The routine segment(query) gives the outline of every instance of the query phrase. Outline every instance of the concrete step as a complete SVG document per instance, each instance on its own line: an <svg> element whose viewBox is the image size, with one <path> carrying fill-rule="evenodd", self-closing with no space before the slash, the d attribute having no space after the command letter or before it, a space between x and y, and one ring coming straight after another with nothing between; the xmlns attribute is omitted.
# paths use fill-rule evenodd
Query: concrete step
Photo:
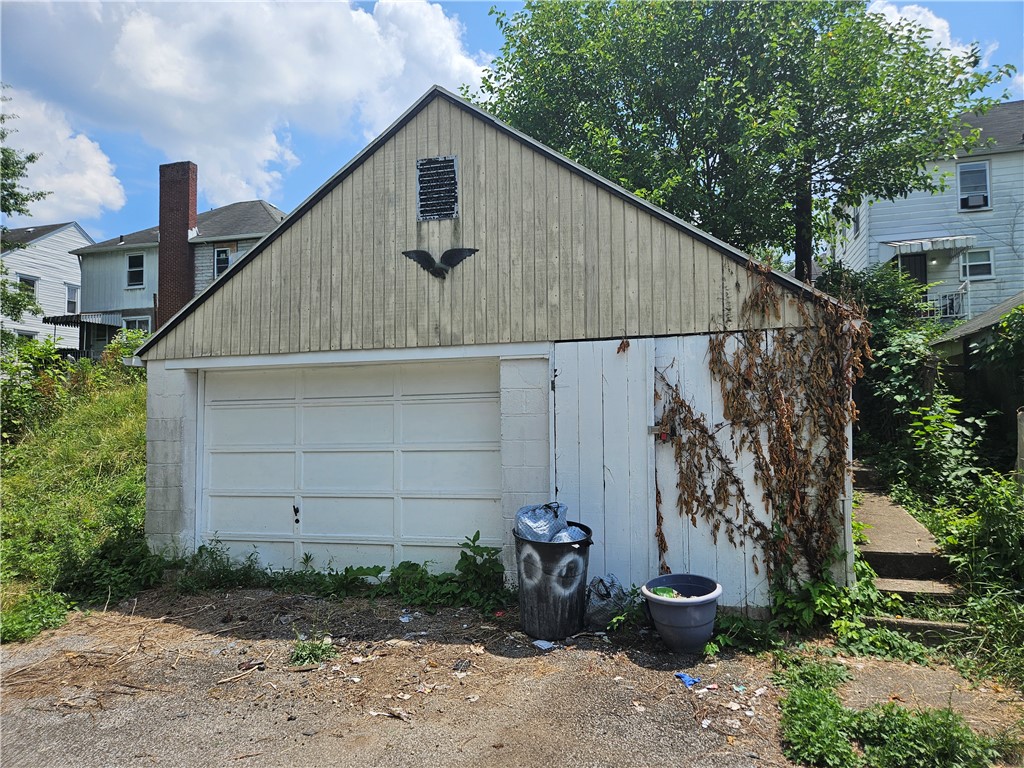
<svg viewBox="0 0 1024 768"><path fill-rule="evenodd" d="M856 489L862 491L878 491L880 492L885 490L884 484L876 470L872 467L866 465L856 460L852 462L853 484Z"/></svg>
<svg viewBox="0 0 1024 768"><path fill-rule="evenodd" d="M952 574L952 569L947 559L938 553L934 538L927 529L904 509L882 494L871 491L864 491L861 504L854 513L857 520L867 525L868 543L859 546L860 552L879 577L899 579L941 579Z"/></svg>
<svg viewBox="0 0 1024 768"><path fill-rule="evenodd" d="M921 552L889 551L862 547L861 551L864 558L880 578L907 580L940 580L952 575L953 570L948 560L936 552L925 553Z"/></svg>
<svg viewBox="0 0 1024 768"><path fill-rule="evenodd" d="M971 631L969 624L954 622L943 622L897 617L882 616L874 617L866 616L862 618L867 627L874 627L885 628L905 634L927 645L940 645L950 640L968 636Z"/></svg>
<svg viewBox="0 0 1024 768"><path fill-rule="evenodd" d="M949 602L954 598L956 590L952 585L941 581L913 579L875 578L875 585L880 591L898 594L908 603L918 599L925 598L940 602Z"/></svg>

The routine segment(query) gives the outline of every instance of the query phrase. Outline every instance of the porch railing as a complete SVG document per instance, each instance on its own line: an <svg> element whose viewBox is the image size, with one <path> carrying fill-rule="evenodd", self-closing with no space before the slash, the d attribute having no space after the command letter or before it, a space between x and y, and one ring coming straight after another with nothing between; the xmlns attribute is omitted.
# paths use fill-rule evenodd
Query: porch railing
<svg viewBox="0 0 1024 768"><path fill-rule="evenodd" d="M969 319L971 315L969 283L965 281L955 291L937 292L930 292L926 299L926 306L922 312L923 316L941 319Z"/></svg>

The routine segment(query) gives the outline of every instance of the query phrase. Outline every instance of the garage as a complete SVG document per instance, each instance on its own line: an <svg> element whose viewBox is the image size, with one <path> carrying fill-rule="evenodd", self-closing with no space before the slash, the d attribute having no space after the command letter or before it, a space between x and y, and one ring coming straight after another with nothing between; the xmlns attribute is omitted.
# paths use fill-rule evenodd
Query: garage
<svg viewBox="0 0 1024 768"><path fill-rule="evenodd" d="M458 558L458 543L478 529L491 544L502 545L500 411L497 361L430 361L418 363L308 367L300 370L212 371L204 375L203 392L200 540L217 539L237 557L256 551L262 564L273 568L305 563L318 568L394 564L408 559L448 570Z"/></svg>
<svg viewBox="0 0 1024 768"><path fill-rule="evenodd" d="M848 553L829 574L841 583L852 574L851 493L847 468L853 353L848 316L832 301L571 161L436 86L198 296L175 313L138 352L148 371L147 537L153 549L187 553L212 538L267 567L328 569L409 561L448 571L459 558L459 544L479 529L483 545L499 547L508 578L517 574L513 524L519 507L557 500L593 532L591 574L613 573L625 583L642 584L658 572L697 572L723 583L722 605L754 610L769 604L771 568L791 561L798 544L808 572L820 573L834 552ZM769 458L807 457L799 474Z"/></svg>

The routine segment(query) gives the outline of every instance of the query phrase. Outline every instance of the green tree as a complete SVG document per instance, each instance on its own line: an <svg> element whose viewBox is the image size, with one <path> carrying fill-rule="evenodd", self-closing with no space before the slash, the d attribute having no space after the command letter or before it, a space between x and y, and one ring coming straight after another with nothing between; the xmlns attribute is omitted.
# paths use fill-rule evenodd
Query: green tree
<svg viewBox="0 0 1024 768"><path fill-rule="evenodd" d="M0 228L0 240L3 252L25 247L23 243L9 241L6 223L9 217L16 215L29 216L31 203L44 199L50 192L30 191L20 182L27 176L27 167L38 159L38 153L24 154L8 145L7 140L12 131L7 122L17 117L9 113L0 108L0 210L4 218ZM41 309L32 295L22 290L19 285L11 283L7 278L8 271L0 259L0 316L17 321L26 313L40 313ZM13 334L5 329L0 328L0 349L6 349L13 340ZM5 107L10 98L0 95L0 107Z"/></svg>
<svg viewBox="0 0 1024 768"><path fill-rule="evenodd" d="M815 246L865 197L892 199L916 189L938 189L945 183L929 162L972 147L980 139L961 118L965 112L982 112L998 100L978 94L1013 71L1012 66L980 69L977 47L963 56L929 47L926 30L908 22L889 24L859 3L812 0L805 2L588 2L554 3L529 0L523 12L495 15L506 42L482 80L479 103L503 120L718 237L743 248L793 253L799 278L807 279Z"/></svg>

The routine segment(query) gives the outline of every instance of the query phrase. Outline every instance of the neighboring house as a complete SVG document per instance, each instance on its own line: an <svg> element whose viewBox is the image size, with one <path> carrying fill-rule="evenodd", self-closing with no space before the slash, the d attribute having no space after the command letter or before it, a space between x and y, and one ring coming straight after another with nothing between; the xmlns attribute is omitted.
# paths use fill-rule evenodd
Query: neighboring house
<svg viewBox="0 0 1024 768"><path fill-rule="evenodd" d="M591 575L614 573L625 583L643 583L664 566L714 577L724 586L723 604L751 608L770 604L769 576L746 540L733 547L709 522L677 514L674 445L654 438L658 376L678 383L700 421L723 435L723 400L709 372L709 345L744 329L802 328L812 300L831 302L785 275L765 270L744 254L578 165L436 86L141 348L148 379L147 535L152 546L183 551L215 538L237 556L256 553L267 567L295 567L308 556L316 567L424 562L451 569L464 538L480 530L480 544L502 547L505 567L516 572L512 524L518 507L556 499L595 534L588 561ZM436 257L458 247L476 251L457 266L434 277L406 255L422 249ZM766 291L781 298L778 312L751 325L741 309ZM849 477L835 514L842 544L851 553ZM829 408L846 415L850 393L836 386ZM726 445L747 475L755 470L746 448ZM765 514L762 489L751 488L748 499Z"/></svg>
<svg viewBox="0 0 1024 768"><path fill-rule="evenodd" d="M83 327L83 350L96 357L121 328L153 331L210 285L255 244L283 220L283 212L263 200L236 203L197 214L197 167L189 161L160 166L160 212L159 225L75 250L82 260L82 302L80 319Z"/></svg>
<svg viewBox="0 0 1024 768"><path fill-rule="evenodd" d="M934 315L952 319L970 318L987 310L1024 289L1024 100L997 105L983 116L967 116L967 121L981 132L982 141L990 142L957 159L937 163L939 172L948 175L948 187L943 193L916 192L895 201L864 202L855 212L836 255L846 266L859 270L894 260L902 269L923 283L939 283L928 291Z"/></svg>
<svg viewBox="0 0 1024 768"><path fill-rule="evenodd" d="M79 333L75 326L58 326L44 323L44 316L73 314L78 312L81 299L81 271L75 249L92 244L93 240L76 221L58 224L11 229L4 236L2 260L8 271L7 279L33 294L42 311L39 315L25 315L17 322L4 317L0 319L6 329L26 338L52 338L58 348L79 349ZM24 244L24 248L7 248L14 243Z"/></svg>

